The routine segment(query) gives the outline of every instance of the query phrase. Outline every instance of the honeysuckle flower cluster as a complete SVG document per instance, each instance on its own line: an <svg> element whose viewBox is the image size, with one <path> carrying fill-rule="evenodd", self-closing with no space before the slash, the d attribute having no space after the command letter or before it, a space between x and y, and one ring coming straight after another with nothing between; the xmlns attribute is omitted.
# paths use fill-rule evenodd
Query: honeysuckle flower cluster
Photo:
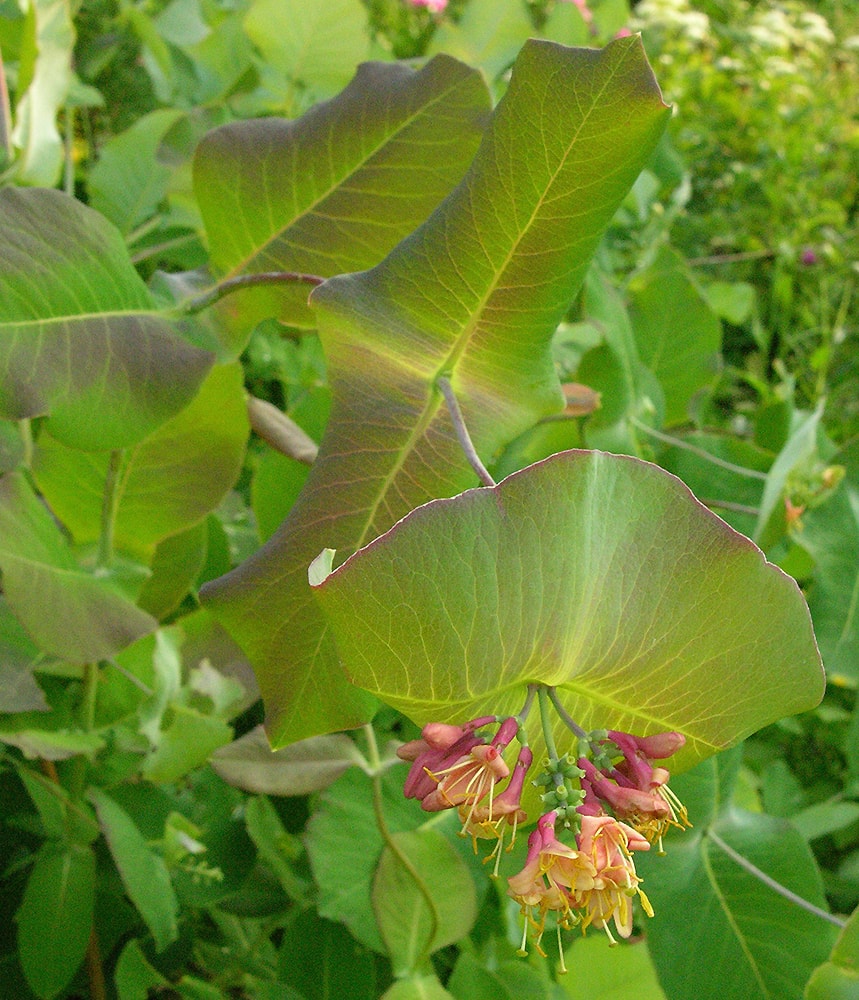
<svg viewBox="0 0 859 1000"><path fill-rule="evenodd" d="M663 838L669 829L691 826L685 809L668 786L669 772L660 762L674 755L686 742L679 732L666 732L644 737L614 730L585 732L567 715L553 688L532 684L525 707L516 717L483 716L459 726L432 722L423 728L421 738L399 747L398 756L412 764L403 791L429 813L456 808L462 823L461 833L472 838L476 851L479 838L496 841L487 861L494 858L497 877L507 830L511 835L507 851L512 848L518 826L529 820L521 800L534 760L524 724L534 696L538 694L547 755L542 772L529 779L540 790L544 810L529 837L525 868L508 879L508 895L518 903L525 920L520 953L525 954L530 931L539 952L549 913L554 914L563 969L560 930L593 927L604 930L610 941L632 934L634 898L649 917L653 912L635 868L634 852L649 850L654 842L663 854ZM557 754L549 713L552 705L574 737L575 753ZM515 756L509 748L515 739L518 746Z"/></svg>

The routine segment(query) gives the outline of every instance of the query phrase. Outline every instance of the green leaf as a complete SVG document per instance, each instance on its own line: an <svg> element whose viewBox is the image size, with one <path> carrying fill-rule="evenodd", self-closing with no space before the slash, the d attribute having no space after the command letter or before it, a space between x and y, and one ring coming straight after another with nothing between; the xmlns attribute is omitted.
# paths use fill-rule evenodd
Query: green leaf
<svg viewBox="0 0 859 1000"><path fill-rule="evenodd" d="M551 982L545 972L516 957L501 961L493 954L490 962L482 964L475 955L465 951L461 951L448 984L450 992L459 1000L478 1000L483 997L491 997L495 1000L520 1000L526 996L529 1000L558 1000L560 988ZM575 983L585 970L576 962ZM598 997L603 1000L602 994L589 993L587 998Z"/></svg>
<svg viewBox="0 0 859 1000"><path fill-rule="evenodd" d="M343 681L335 651L307 587L307 566L323 547L336 548L341 558L384 531L415 506L435 496L452 494L475 481L455 438L435 379L449 375L476 447L487 459L542 417L561 409L562 398L549 347L551 338L580 283L600 235L664 127L666 111L637 38L625 38L600 51L563 48L550 42L528 42L517 61L510 87L463 182L425 224L371 271L330 279L312 294L336 400L326 434L303 492L282 528L254 558L204 592L215 613L246 651L259 676L273 745L356 725L370 718L373 702Z"/></svg>
<svg viewBox="0 0 859 1000"><path fill-rule="evenodd" d="M65 760L77 756L94 757L105 745L105 740L96 733L79 730L23 728L0 724L0 742L18 747L26 758L33 760L43 758L47 760Z"/></svg>
<svg viewBox="0 0 859 1000"><path fill-rule="evenodd" d="M193 587L206 559L208 535L208 529L205 520L192 527L162 540L156 547L152 558L151 575L145 582L138 597L138 603L141 608L159 620L163 619L175 610Z"/></svg>
<svg viewBox="0 0 859 1000"><path fill-rule="evenodd" d="M490 102L479 73L442 56L416 72L402 64L362 64L350 85L337 97L312 109L296 122L273 118L229 124L210 133L199 145L194 164L195 189L209 239L212 267L222 277L279 270L329 276L372 266L420 223L460 179L476 149ZM249 307L257 317L276 315L293 324L315 325L307 306L308 284L255 289L230 296L223 304L227 316L240 316L236 337L247 338ZM277 11L284 12L283 0L276 0ZM296 23L308 21L305 9ZM264 30L272 38L271 23ZM293 39L292 28L283 37Z"/></svg>
<svg viewBox="0 0 859 1000"><path fill-rule="evenodd" d="M27 6L26 40L22 48L18 72L18 101L15 110L15 123L11 138L17 153L14 178L22 184L52 187L59 179L63 156L62 141L56 125L57 114L65 101L72 78L72 51L76 40L69 5L63 0L35 0Z"/></svg>
<svg viewBox="0 0 859 1000"><path fill-rule="evenodd" d="M581 11L575 3L568 2L556 4L547 17L540 31L541 37L567 45L586 46L592 42L588 25L584 19Z"/></svg>
<svg viewBox="0 0 859 1000"><path fill-rule="evenodd" d="M41 688L35 679L34 668L43 656L11 611L6 600L0 596L0 714L31 711L47 712L49 707Z"/></svg>
<svg viewBox="0 0 859 1000"><path fill-rule="evenodd" d="M452 1000L453 994L444 989L437 977L433 975L417 975L398 980L391 985L382 996L381 1000Z"/></svg>
<svg viewBox="0 0 859 1000"><path fill-rule="evenodd" d="M641 1000L666 1000L666 996L659 984L653 964L643 941L612 946L605 934L593 933L577 941L566 951L565 961L572 974L560 978L559 982L569 1000L627 1000L631 997Z"/></svg>
<svg viewBox="0 0 859 1000"><path fill-rule="evenodd" d="M859 908L853 913L839 935L829 960L814 971L807 984L803 996L805 1000L859 1000Z"/></svg>
<svg viewBox="0 0 859 1000"><path fill-rule="evenodd" d="M258 851L260 858L272 869L286 894L294 901L303 901L307 896L310 887L307 881L298 875L292 862L302 853L300 840L286 831L271 801L262 794L248 799L245 808L245 818L248 832Z"/></svg>
<svg viewBox="0 0 859 1000"><path fill-rule="evenodd" d="M845 828L854 824L859 818L859 803L837 801L816 803L794 814L791 818L794 826L808 842Z"/></svg>
<svg viewBox="0 0 859 1000"><path fill-rule="evenodd" d="M151 781L161 783L176 781L204 763L215 750L231 741L234 731L224 720L211 715L206 715L193 708L175 702L171 706L172 717L168 726L161 731L158 747L145 759L142 769L143 775Z"/></svg>
<svg viewBox="0 0 859 1000"><path fill-rule="evenodd" d="M235 741L215 751L211 759L212 768L229 784L250 792L281 796L302 795L328 787L346 770L360 762L362 758L353 741L343 733L309 738L273 752L263 727L258 726Z"/></svg>
<svg viewBox="0 0 859 1000"><path fill-rule="evenodd" d="M95 889L95 857L91 849L80 846L62 847L48 840L40 851L28 881L21 906L17 914L19 959L28 984L40 1000L51 1000L69 984L83 960L91 934Z"/></svg>
<svg viewBox="0 0 859 1000"><path fill-rule="evenodd" d="M567 710L584 729L610 728L639 733L678 729L688 738L679 758L686 767L783 716L813 707L823 694L823 676L806 606L794 581L765 561L759 549L698 503L681 482L648 462L596 452L563 452L513 475L494 488L482 488L422 506L337 569L314 591L335 635L340 656L351 679L422 724L432 720L458 721L488 714L516 714L524 702L528 682L555 686Z"/></svg>
<svg viewBox="0 0 859 1000"><path fill-rule="evenodd" d="M0 319L0 417L18 419L49 414L48 427L53 435L70 446L88 449L115 449L136 442L191 401L212 361L212 355L184 340L187 325L169 321L155 310L152 299L132 265L119 232L95 211L56 191L7 188L0 192Z"/></svg>
<svg viewBox="0 0 859 1000"><path fill-rule="evenodd" d="M718 372L718 355L721 345L721 324L698 289L681 255L668 247L662 247L652 265L629 282L630 315L641 360L660 382L665 398L665 423L669 426L689 421L689 404L697 392L713 382Z"/></svg>
<svg viewBox="0 0 859 1000"><path fill-rule="evenodd" d="M97 576L82 569L75 559L55 522L20 474L14 473L0 478L0 557L5 593L9 606L33 638L45 652L76 663L86 663L109 657L156 627L157 623L118 592L106 576Z"/></svg>
<svg viewBox="0 0 859 1000"><path fill-rule="evenodd" d="M828 676L832 682L852 686L859 684L859 550L859 441L846 446L832 458L832 464L844 466L845 476L834 494L821 505L805 512L801 518L801 528L792 537L813 556L816 564L808 589L808 600Z"/></svg>
<svg viewBox="0 0 859 1000"><path fill-rule="evenodd" d="M384 954L386 950L379 933L371 903L372 884L376 867L383 848L383 841L373 809L373 796L370 781L363 772L353 767L319 796L319 804L308 824L305 842L315 881L319 889L318 909L321 916L344 923L356 939L374 950ZM404 769L397 767L386 772L383 778L383 808L386 821L392 832L411 830L426 818L414 801L405 799L402 792Z"/></svg>
<svg viewBox="0 0 859 1000"><path fill-rule="evenodd" d="M321 919L312 907L302 911L285 930L279 954L278 982L294 989L306 1000L336 1000L347 997L351 1000L376 1000L378 993L376 988L375 963L373 955L353 939L342 925Z"/></svg>
<svg viewBox="0 0 859 1000"><path fill-rule="evenodd" d="M733 282L713 281L702 290L711 309L720 317L737 326L746 323L753 314L756 298L755 287L745 282Z"/></svg>
<svg viewBox="0 0 859 1000"><path fill-rule="evenodd" d="M592 267L585 282L583 310L589 324L601 333L603 342L585 353L576 372L576 379L601 394L601 407L588 417L586 428L588 445L603 447L607 450L635 454L636 449L627 424L627 417L641 417L644 413L661 415L664 408L663 392L654 375L642 364L628 311L621 296L608 279L597 267Z"/></svg>
<svg viewBox="0 0 859 1000"><path fill-rule="evenodd" d="M170 984L146 959L137 940L132 938L124 947L117 963L115 973L115 983L119 1000L149 1000L151 990L169 988Z"/></svg>
<svg viewBox="0 0 859 1000"><path fill-rule="evenodd" d="M740 866L708 836L709 829L768 876L816 906L825 907L819 872L805 841L786 821L734 808L730 802L734 778L727 773L726 764L719 757L671 782L675 791L688 805L695 828L669 840L665 857L642 856L637 866L656 914L647 924L647 941L663 988L668 996L693 996L699 1000L798 1000L813 968L826 959L833 934L825 922L773 891Z"/></svg>
<svg viewBox="0 0 859 1000"><path fill-rule="evenodd" d="M282 92L283 111L292 118L315 102L332 96L347 84L355 69L369 55L369 38L367 12L358 0L319 0L309 7L300 0L253 0L244 19L244 29L261 53L260 71L264 82ZM276 76L282 77L283 83L279 88Z"/></svg>
<svg viewBox="0 0 859 1000"><path fill-rule="evenodd" d="M158 159L158 150L167 132L184 116L184 112L175 108L156 110L138 119L131 127L109 139L100 149L98 159L90 173L88 186L91 205L113 223L126 237L138 226L152 216L165 196L172 172L170 167Z"/></svg>
<svg viewBox="0 0 859 1000"><path fill-rule="evenodd" d="M25 459L25 446L20 426L4 420L0 424L0 474L15 470Z"/></svg>
<svg viewBox="0 0 859 1000"><path fill-rule="evenodd" d="M397 977L418 971L431 953L464 937L469 933L477 914L476 890L468 868L445 837L436 830L422 829L392 834L391 841L384 848L375 873L372 897L376 919Z"/></svg>
<svg viewBox="0 0 859 1000"><path fill-rule="evenodd" d="M492 82L512 65L524 40L535 33L525 2L521 0L471 0L464 9L462 17L455 23L447 19L433 35L428 49L429 53L448 53L468 64L479 66ZM562 39L567 44L573 43L573 39Z"/></svg>
<svg viewBox="0 0 859 1000"><path fill-rule="evenodd" d="M128 895L152 934L157 951L162 951L178 937L178 902L165 864L162 858L150 849L145 839L127 813L106 793L96 788L91 788L88 795L95 807L103 833Z"/></svg>
<svg viewBox="0 0 859 1000"><path fill-rule="evenodd" d="M696 431L678 436L677 444L666 448L660 455L659 464L682 480L698 498L741 533L751 534L756 521L756 511L761 501L767 471L772 463L772 455L751 443L740 438Z"/></svg>
<svg viewBox="0 0 859 1000"><path fill-rule="evenodd" d="M797 424L769 471L753 536L755 541L766 550L784 535L786 528L785 508L784 503L791 474L806 467L813 462L817 454L817 438L818 430L824 407L820 405L814 412L805 415Z"/></svg>
<svg viewBox="0 0 859 1000"><path fill-rule="evenodd" d="M73 802L62 785L46 777L31 767L19 766L18 774L39 813L45 835L53 840L86 845L98 838L100 832L93 815L86 805L79 802Z"/></svg>
<svg viewBox="0 0 859 1000"><path fill-rule="evenodd" d="M150 563L157 543L196 525L215 509L232 488L242 468L249 427L244 396L242 368L238 362L212 368L193 400L184 409L125 452L117 479L113 533L115 548ZM33 474L45 498L79 544L97 541L101 530L102 500L109 459L106 453L82 453L43 434L34 453Z"/></svg>

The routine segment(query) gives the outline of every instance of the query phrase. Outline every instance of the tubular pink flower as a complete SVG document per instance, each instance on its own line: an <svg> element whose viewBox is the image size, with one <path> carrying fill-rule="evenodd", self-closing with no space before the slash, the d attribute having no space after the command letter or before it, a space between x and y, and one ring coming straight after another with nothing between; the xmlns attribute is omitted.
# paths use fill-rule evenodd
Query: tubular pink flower
<svg viewBox="0 0 859 1000"><path fill-rule="evenodd" d="M404 797L423 799L435 789L438 783L433 773L444 771L467 757L473 748L479 745L485 745L482 738L471 732L466 732L454 743L445 749L436 749L429 746L415 757L404 784Z"/></svg>
<svg viewBox="0 0 859 1000"><path fill-rule="evenodd" d="M574 905L584 911L582 921L583 928L592 925L605 930L610 940L614 941L607 921L613 920L618 934L625 938L630 936L633 921L632 900L636 894L640 895L645 912L652 916L652 908L639 887L641 880L637 874L631 852L635 850L647 850L650 846L647 840L634 830L610 816L605 815L600 817L586 816L582 817L582 828L577 840L581 852L589 858L596 873L591 887L581 889L574 894Z"/></svg>
<svg viewBox="0 0 859 1000"><path fill-rule="evenodd" d="M669 757L685 744L685 736L676 732L667 732L648 737L640 737L616 731L609 731L608 736L623 754L623 759L617 763L608 776L599 773L591 762L580 763L596 795L614 810L617 816L625 820L651 842L658 842L662 852L662 838L671 826L683 829L691 825L685 808L667 785L669 771L662 767L654 767L652 761Z"/></svg>
<svg viewBox="0 0 859 1000"><path fill-rule="evenodd" d="M529 847L525 865L522 871L508 879L508 895L518 902L526 919L520 953L525 954L528 926L533 927L537 933L535 945L542 955L541 941L548 912L556 912L559 927L572 927L581 919L573 910L571 887L575 886L577 891L583 891L592 884L596 872L592 864L583 852L571 848L556 839L554 827L557 814L552 812L541 817L536 828L529 837Z"/></svg>
<svg viewBox="0 0 859 1000"><path fill-rule="evenodd" d="M471 835L475 854L477 850L477 838L497 838L494 849L483 861L496 860L493 877L497 877L504 837L504 823L512 827L512 835L508 851L515 845L517 827L528 816L520 806L525 777L533 761L533 752L526 746L521 748L512 774L506 787L499 795L480 802L475 801L470 805L464 804L459 807L459 815L463 822L461 835Z"/></svg>
<svg viewBox="0 0 859 1000"><path fill-rule="evenodd" d="M448 767L432 772L430 776L438 786L421 799L422 808L427 811L437 811L481 800L487 794L492 795L495 783L508 777L510 772L499 750L491 745L479 743Z"/></svg>

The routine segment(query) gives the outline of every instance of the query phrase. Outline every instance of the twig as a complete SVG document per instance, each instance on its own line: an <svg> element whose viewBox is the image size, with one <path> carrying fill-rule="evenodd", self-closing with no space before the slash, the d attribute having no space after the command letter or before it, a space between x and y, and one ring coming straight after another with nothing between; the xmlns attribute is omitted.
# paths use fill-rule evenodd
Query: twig
<svg viewBox="0 0 859 1000"><path fill-rule="evenodd" d="M759 508L752 506L729 501L713 499L707 499L699 497L700 502L709 508L713 508L727 510L737 513L748 514L754 516L758 516L760 512Z"/></svg>
<svg viewBox="0 0 859 1000"><path fill-rule="evenodd" d="M437 378L437 385L445 399L457 437L469 463L484 486L494 487L496 483L478 456L465 424L462 414L448 378L444 376Z"/></svg>
<svg viewBox="0 0 859 1000"><path fill-rule="evenodd" d="M760 250L730 253L714 255L688 259L686 265L694 266L727 263L769 258L775 256L775 251L764 249Z"/></svg>
<svg viewBox="0 0 859 1000"><path fill-rule="evenodd" d="M790 890L757 867L746 858L737 852L718 836L712 829L708 829L706 835L720 849L732 860L771 889L786 899L816 916L839 927L844 927L847 922L843 919L816 906Z"/></svg>
<svg viewBox="0 0 859 1000"><path fill-rule="evenodd" d="M224 297L242 288L269 285L300 283L316 286L322 284L325 279L319 276L298 272L276 271L242 275L227 279L212 288L198 297L190 300L184 304L184 311L190 314L199 312L215 303Z"/></svg>
<svg viewBox="0 0 859 1000"><path fill-rule="evenodd" d="M719 458L703 449L689 443L682 439L666 434L651 427L634 417L629 417L630 422L643 432L663 442L690 452L706 460L719 467L736 474L764 481L768 478L766 473L735 464Z"/></svg>

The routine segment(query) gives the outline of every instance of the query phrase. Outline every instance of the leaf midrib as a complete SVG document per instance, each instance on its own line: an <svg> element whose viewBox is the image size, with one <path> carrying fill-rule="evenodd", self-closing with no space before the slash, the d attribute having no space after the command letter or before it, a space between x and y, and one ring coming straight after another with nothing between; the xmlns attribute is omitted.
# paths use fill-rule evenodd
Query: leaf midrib
<svg viewBox="0 0 859 1000"><path fill-rule="evenodd" d="M700 852L701 862L710 886L728 925L741 950L756 981L763 997L768 998L772 997L752 952L749 948L729 905L726 897L722 891L710 861L710 853L706 836L702 836L700 842Z"/></svg>

